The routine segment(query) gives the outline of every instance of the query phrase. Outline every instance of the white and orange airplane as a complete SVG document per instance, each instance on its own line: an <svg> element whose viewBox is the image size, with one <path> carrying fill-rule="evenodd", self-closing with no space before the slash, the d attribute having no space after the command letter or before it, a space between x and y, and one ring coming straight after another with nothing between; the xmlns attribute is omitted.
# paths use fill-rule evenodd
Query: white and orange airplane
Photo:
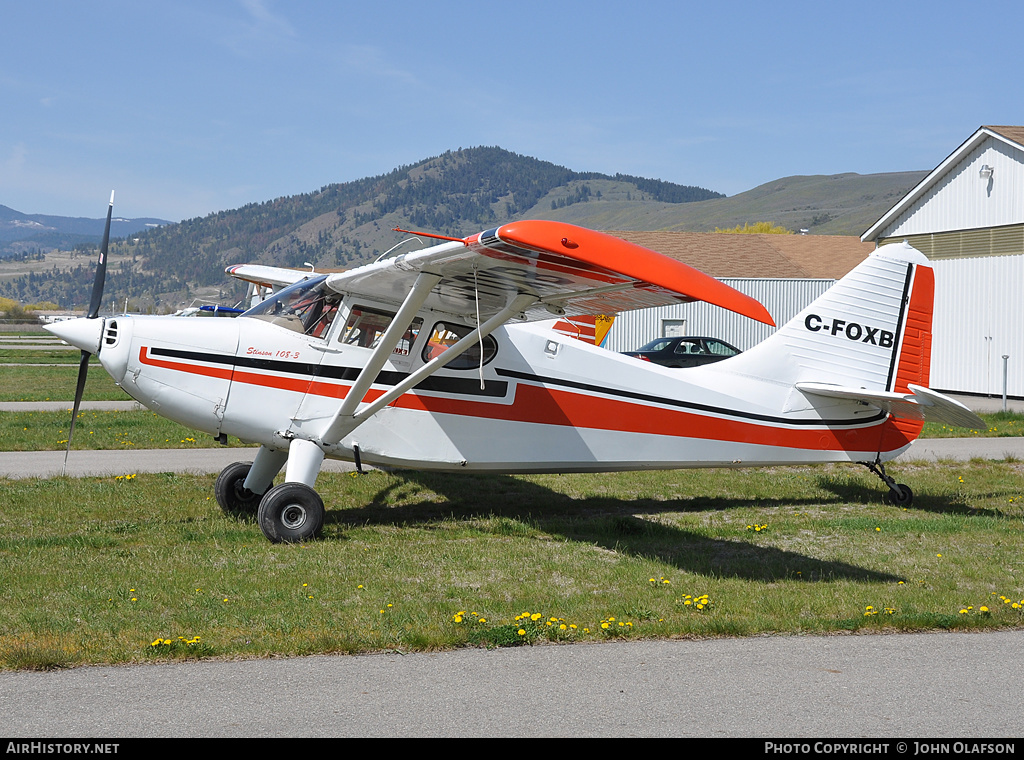
<svg viewBox="0 0 1024 760"><path fill-rule="evenodd" d="M156 413L226 441L228 435L261 445L252 462L230 464L216 481L216 498L226 513L253 512L270 541L299 542L316 536L324 520L324 503L313 487L325 457L399 468L508 473L609 471L848 462L864 464L884 481L894 502L909 505L913 492L887 475L884 465L909 447L929 418L960 426L983 427L985 423L960 403L928 388L934 281L927 259L906 244L883 246L768 339L738 356L697 368L671 369L616 354L551 328L553 318L610 313L699 299L771 325L773 319L759 302L680 262L606 234L551 221L519 221L332 275L244 265L226 270L245 281L281 288L235 319L195 319L126 315L99 318L107 245L105 237L88 317L46 327L83 351L75 413L92 353L123 390ZM272 484L283 467L284 482Z"/></svg>

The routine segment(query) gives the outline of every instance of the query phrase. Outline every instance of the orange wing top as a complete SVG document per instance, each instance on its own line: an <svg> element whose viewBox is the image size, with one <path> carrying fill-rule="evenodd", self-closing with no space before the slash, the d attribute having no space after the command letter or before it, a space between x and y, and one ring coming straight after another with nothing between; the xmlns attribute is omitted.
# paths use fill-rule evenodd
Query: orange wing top
<svg viewBox="0 0 1024 760"><path fill-rule="evenodd" d="M675 295L678 301L705 301L772 326L774 321L764 306L754 299L688 265L643 247L604 233L551 221L532 220L511 223L466 239L470 248L479 248L484 255L534 258L537 269L583 275L596 280L606 280L609 284L632 280L636 289Z"/></svg>
<svg viewBox="0 0 1024 760"><path fill-rule="evenodd" d="M440 311L485 319L503 309L518 293L531 294L538 300L524 312L528 320L551 319L555 315L574 316L617 313L647 307L702 300L774 326L772 318L759 302L683 263L612 236L563 223L547 221L513 222L463 239L450 241L329 276L328 285L337 291L401 303L419 272L428 272L442 277L424 305Z"/></svg>

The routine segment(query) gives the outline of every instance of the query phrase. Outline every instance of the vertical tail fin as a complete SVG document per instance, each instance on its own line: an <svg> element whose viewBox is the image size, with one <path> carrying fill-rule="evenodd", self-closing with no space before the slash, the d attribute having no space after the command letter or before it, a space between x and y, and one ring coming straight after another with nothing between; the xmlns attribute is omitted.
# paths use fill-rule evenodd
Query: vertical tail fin
<svg viewBox="0 0 1024 760"><path fill-rule="evenodd" d="M985 423L962 404L927 388L930 372L934 286L934 272L922 254L905 243L881 247L763 343L728 361L730 370L752 375L793 390L786 402L786 411L798 411L817 404L809 398L870 404L893 416L891 426L899 433L881 446L896 447L901 436L908 442L919 434L925 419L984 429Z"/></svg>
<svg viewBox="0 0 1024 760"><path fill-rule="evenodd" d="M930 364L932 307L934 292L933 272L924 256L905 243L880 248L769 338L730 362L733 368L788 385L804 382L826 383L875 391L906 392L910 383L927 386Z"/></svg>

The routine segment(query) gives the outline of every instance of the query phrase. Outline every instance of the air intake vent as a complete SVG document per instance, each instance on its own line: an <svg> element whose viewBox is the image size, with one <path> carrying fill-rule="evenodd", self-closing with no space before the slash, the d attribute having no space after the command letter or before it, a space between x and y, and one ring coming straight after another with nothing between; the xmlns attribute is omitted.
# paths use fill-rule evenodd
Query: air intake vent
<svg viewBox="0 0 1024 760"><path fill-rule="evenodd" d="M110 320L107 324L105 328L103 340L104 345L113 346L117 344L118 338L118 326L116 320Z"/></svg>

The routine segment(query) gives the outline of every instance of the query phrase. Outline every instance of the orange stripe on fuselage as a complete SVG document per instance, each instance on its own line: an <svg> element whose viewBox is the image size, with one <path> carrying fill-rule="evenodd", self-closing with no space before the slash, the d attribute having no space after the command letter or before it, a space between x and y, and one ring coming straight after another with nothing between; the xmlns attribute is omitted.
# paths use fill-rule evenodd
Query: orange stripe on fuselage
<svg viewBox="0 0 1024 760"><path fill-rule="evenodd" d="M883 452L901 448L914 440L889 420L857 428L836 430L824 426L791 428L655 406L631 401L606 398L586 393L556 389L520 382L515 387L515 400L511 405L479 400L452 399L410 392L393 402L394 407L432 413L534 424L557 425L586 429L692 438L821 451L877 451L881 439ZM223 378L231 376L234 382L330 398L344 399L351 386L306 378L291 378L239 370L232 371L208 366L155 359L142 346L139 358L142 363L184 373ZM385 390L371 389L364 397L363 402L371 402L383 394Z"/></svg>
<svg viewBox="0 0 1024 760"><path fill-rule="evenodd" d="M563 425L577 428L704 439L813 450L842 450L875 451L878 444L880 428L885 440L895 449L906 445L911 439L906 439L886 421L860 428L835 430L824 427L810 429L781 427L595 396L520 383L517 387L515 401L511 406L490 402L453 400L410 394L403 395L394 406L424 411L537 424Z"/></svg>

